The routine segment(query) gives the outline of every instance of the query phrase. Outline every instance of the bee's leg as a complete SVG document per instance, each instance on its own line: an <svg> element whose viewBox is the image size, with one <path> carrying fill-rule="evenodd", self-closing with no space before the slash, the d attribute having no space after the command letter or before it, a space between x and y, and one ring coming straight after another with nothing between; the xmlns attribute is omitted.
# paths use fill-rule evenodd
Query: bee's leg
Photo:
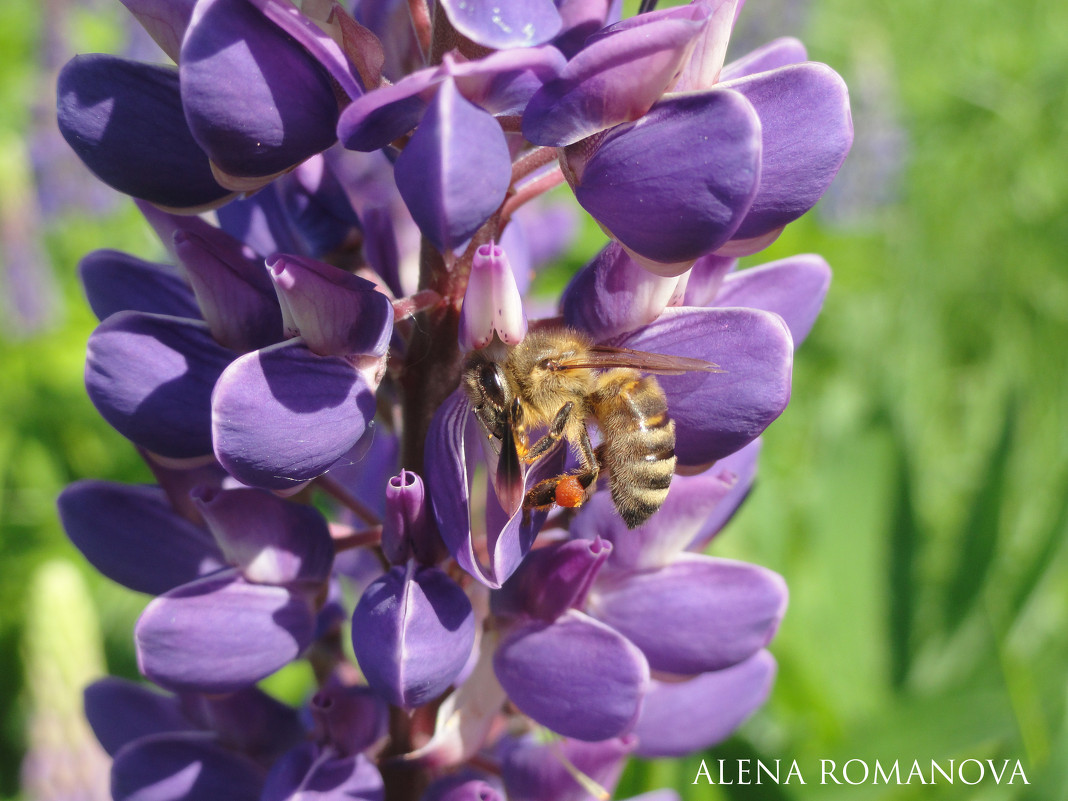
<svg viewBox="0 0 1068 801"><path fill-rule="evenodd" d="M548 430L522 457L525 462L532 463L538 460L552 449L563 435L571 416L575 404L569 401L557 412Z"/></svg>
<svg viewBox="0 0 1068 801"><path fill-rule="evenodd" d="M523 505L525 509L544 508L556 503L562 506L573 507L581 506L589 496L591 488L599 475L599 464L585 427L582 427L577 444L583 466L571 473L542 480L526 494ZM537 447L548 438L548 434L535 445Z"/></svg>

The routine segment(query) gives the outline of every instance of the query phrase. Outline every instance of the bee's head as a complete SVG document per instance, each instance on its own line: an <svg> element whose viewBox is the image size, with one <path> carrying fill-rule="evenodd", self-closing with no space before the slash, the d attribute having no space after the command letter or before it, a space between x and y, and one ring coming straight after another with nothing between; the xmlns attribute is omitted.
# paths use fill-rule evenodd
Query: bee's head
<svg viewBox="0 0 1068 801"><path fill-rule="evenodd" d="M502 365L486 356L482 351L476 351L468 356L464 364L462 384L474 409L476 415L489 434L502 440L509 425L509 409L512 403L513 394Z"/></svg>

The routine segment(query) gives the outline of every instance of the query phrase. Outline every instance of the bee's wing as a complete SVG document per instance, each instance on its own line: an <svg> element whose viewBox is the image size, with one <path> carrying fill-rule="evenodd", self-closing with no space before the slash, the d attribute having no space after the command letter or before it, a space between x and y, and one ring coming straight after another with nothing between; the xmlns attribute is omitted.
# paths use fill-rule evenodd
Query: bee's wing
<svg viewBox="0 0 1068 801"><path fill-rule="evenodd" d="M588 348L582 355L560 360L558 369L578 369L582 368L605 369L616 367L637 369L649 373L669 375L675 375L693 371L723 372L716 364L700 359L668 354L661 354L609 346L595 345Z"/></svg>

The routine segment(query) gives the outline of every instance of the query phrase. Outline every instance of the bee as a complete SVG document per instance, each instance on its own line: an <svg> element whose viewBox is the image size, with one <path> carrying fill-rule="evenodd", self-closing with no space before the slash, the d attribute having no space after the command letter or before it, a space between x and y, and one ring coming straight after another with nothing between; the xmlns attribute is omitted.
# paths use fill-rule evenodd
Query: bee
<svg viewBox="0 0 1068 801"><path fill-rule="evenodd" d="M541 480L523 496L524 510L543 509L552 505L579 506L593 493L600 472L608 472L613 505L629 528L640 526L662 506L675 470L675 431L663 390L652 374L679 374L691 371L723 372L705 360L597 345L577 330L561 329L532 331L519 344L509 347L498 342L466 356L461 381L478 421L499 451L496 484L512 490L523 488L522 464L532 465L566 440L580 461L577 471ZM600 432L601 444L594 448L587 425L592 419ZM530 431L544 428L546 432L531 444Z"/></svg>

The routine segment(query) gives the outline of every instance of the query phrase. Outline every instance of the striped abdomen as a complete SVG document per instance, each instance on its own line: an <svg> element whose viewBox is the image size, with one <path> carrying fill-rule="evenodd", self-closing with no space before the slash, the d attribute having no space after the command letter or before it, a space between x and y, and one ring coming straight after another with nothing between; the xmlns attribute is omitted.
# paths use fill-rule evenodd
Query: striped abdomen
<svg viewBox="0 0 1068 801"><path fill-rule="evenodd" d="M669 418L665 395L655 378L627 369L610 370L599 377L597 389L591 396L592 407L602 433L602 444L597 450L600 466L610 472L610 487L613 500L620 515L630 528L640 525L659 509L666 497L675 468L675 434L673 421Z"/></svg>

